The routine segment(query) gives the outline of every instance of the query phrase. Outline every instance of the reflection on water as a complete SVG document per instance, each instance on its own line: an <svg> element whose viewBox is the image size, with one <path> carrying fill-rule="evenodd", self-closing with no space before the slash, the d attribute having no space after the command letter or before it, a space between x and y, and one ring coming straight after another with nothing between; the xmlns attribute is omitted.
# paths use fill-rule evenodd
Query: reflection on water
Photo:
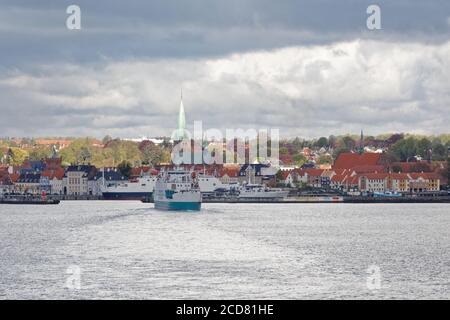
<svg viewBox="0 0 450 320"><path fill-rule="evenodd" d="M61 298L68 299L115 298L158 299L180 298L219 299L223 298L270 299L350 298L449 298L450 286L450 217L448 204L381 204L377 205L351 204L204 204L201 212L182 213L155 211L150 204L135 202L79 202L62 202L60 206L22 206L0 205L0 298ZM371 265L380 269L380 289L369 289L367 285ZM78 266L80 290L70 286Z"/></svg>

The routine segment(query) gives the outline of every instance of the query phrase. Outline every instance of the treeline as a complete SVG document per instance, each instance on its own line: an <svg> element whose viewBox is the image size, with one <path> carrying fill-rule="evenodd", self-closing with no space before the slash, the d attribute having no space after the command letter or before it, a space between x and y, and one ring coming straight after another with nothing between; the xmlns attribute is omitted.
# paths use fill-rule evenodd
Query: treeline
<svg viewBox="0 0 450 320"><path fill-rule="evenodd" d="M128 163L132 166L149 165L154 165L161 162L170 162L170 153L171 147L169 143L164 143L158 146L150 141L144 141L140 143L116 139L112 139L104 141L104 146L99 146L94 143L94 139L88 138L75 139L69 146L68 146L58 152L57 156L62 158L63 165L78 164L91 164L100 167L113 167L117 166L121 163ZM38 160L49 157L53 155L52 147L48 146L37 145L27 150L16 147L3 147L0 152L0 158L5 163L16 165L22 164L25 159Z"/></svg>

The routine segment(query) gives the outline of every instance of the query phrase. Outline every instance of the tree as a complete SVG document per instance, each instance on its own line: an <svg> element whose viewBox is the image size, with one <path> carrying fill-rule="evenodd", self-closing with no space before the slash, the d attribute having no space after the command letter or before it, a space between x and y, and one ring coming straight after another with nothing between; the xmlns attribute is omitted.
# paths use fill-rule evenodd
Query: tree
<svg viewBox="0 0 450 320"><path fill-rule="evenodd" d="M428 159L429 154L429 150L431 150L432 145L431 141L426 138L423 138L417 142L417 151L420 156L425 159Z"/></svg>
<svg viewBox="0 0 450 320"><path fill-rule="evenodd" d="M337 139L334 135L330 135L328 139L328 143L330 147L331 148L335 148L337 143Z"/></svg>
<svg viewBox="0 0 450 320"><path fill-rule="evenodd" d="M302 154L298 153L294 155L292 159L295 165L299 166L300 168L305 162L306 164L307 160L305 156Z"/></svg>
<svg viewBox="0 0 450 320"><path fill-rule="evenodd" d="M42 146L37 146L33 148L31 152L29 154L29 159L32 160L40 160L45 158L49 158L52 154L52 153L51 149L47 146L44 146L40 145Z"/></svg>
<svg viewBox="0 0 450 320"><path fill-rule="evenodd" d="M276 181L279 182L283 181L284 180L283 178L282 171L280 170L278 170L276 174Z"/></svg>
<svg viewBox="0 0 450 320"><path fill-rule="evenodd" d="M79 151L77 155L77 163L83 163L90 162L92 158L92 154L89 148L84 146Z"/></svg>
<svg viewBox="0 0 450 320"><path fill-rule="evenodd" d="M332 164L333 162L333 158L329 155L323 155L319 157L316 163L319 164Z"/></svg>
<svg viewBox="0 0 450 320"><path fill-rule="evenodd" d="M336 148L333 153L333 158L336 159L339 155L341 153L345 153L350 152L350 149L349 149L345 147L338 147L340 148Z"/></svg>
<svg viewBox="0 0 450 320"><path fill-rule="evenodd" d="M128 178L131 176L132 170L132 166L130 162L126 161L122 161L117 167L117 168L122 175L127 178Z"/></svg>
<svg viewBox="0 0 450 320"><path fill-rule="evenodd" d="M319 149L320 148L328 146L328 139L325 137L320 137L316 143L316 145Z"/></svg>
<svg viewBox="0 0 450 320"><path fill-rule="evenodd" d="M345 136L342 140L345 148L348 150L353 150L355 148L356 144L354 139L349 136Z"/></svg>
<svg viewBox="0 0 450 320"><path fill-rule="evenodd" d="M441 161L445 160L447 158L447 154L448 152L444 145L440 144L437 144L433 147L432 152L432 160Z"/></svg>
<svg viewBox="0 0 450 320"><path fill-rule="evenodd" d="M142 160L144 163L151 164L154 166L160 162L161 162L162 158L162 150L159 146L148 140L147 140L140 142L139 147L138 147L142 154Z"/></svg>
<svg viewBox="0 0 450 320"><path fill-rule="evenodd" d="M392 146L389 151L390 155L397 161L408 161L408 159L417 155L417 144L416 140L412 137L408 137L410 138L400 140L398 141L393 145Z"/></svg>
<svg viewBox="0 0 450 320"><path fill-rule="evenodd" d="M111 136L107 135L102 139L103 146L104 145L105 145L109 142L113 140Z"/></svg>
<svg viewBox="0 0 450 320"><path fill-rule="evenodd" d="M8 150L8 158L7 160L8 164L13 165L19 165L23 163L28 156L28 152L26 152L26 151L16 147L13 147Z"/></svg>

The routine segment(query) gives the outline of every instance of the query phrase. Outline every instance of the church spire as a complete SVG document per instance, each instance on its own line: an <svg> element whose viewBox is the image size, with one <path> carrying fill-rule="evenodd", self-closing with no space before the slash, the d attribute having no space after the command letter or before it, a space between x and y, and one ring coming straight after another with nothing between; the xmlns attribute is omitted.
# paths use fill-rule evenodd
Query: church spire
<svg viewBox="0 0 450 320"><path fill-rule="evenodd" d="M360 151L359 149L360 154L363 154L364 152L364 138L363 131L361 128L360 144Z"/></svg>
<svg viewBox="0 0 450 320"><path fill-rule="evenodd" d="M184 139L186 126L185 121L185 114L183 102L183 98L182 89L181 90L181 95L179 112L178 121L178 138L179 140L183 140Z"/></svg>

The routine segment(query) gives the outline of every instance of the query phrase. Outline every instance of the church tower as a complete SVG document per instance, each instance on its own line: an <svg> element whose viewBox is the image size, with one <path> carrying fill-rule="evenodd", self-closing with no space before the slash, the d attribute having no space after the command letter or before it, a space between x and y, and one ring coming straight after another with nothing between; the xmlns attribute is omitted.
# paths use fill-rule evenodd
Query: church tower
<svg viewBox="0 0 450 320"><path fill-rule="evenodd" d="M183 100L182 89L181 92L181 97L179 110L178 121L178 125L176 137L176 140L180 141L185 139L186 138L186 134L185 132L186 128L185 113L184 109Z"/></svg>
<svg viewBox="0 0 450 320"><path fill-rule="evenodd" d="M362 154L364 153L364 139L363 130L361 130L360 142L359 147L359 153Z"/></svg>

